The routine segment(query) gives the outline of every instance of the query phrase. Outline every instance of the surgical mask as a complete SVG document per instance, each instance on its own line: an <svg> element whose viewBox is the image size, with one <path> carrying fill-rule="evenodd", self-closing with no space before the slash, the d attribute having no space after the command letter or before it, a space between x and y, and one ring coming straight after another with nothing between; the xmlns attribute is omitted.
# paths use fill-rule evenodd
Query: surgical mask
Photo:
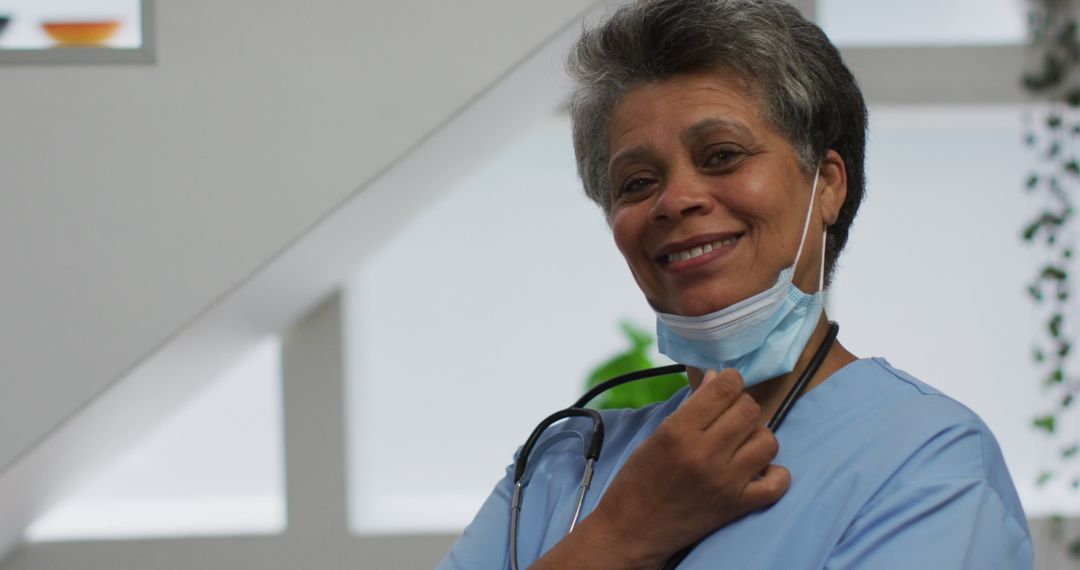
<svg viewBox="0 0 1080 570"><path fill-rule="evenodd" d="M792 372L816 326L824 304L823 278L824 274L825 239L823 234L818 292L807 294L794 285L792 280L805 242L816 192L819 170L814 179L809 206L794 263L780 272L775 283L768 289L723 309L701 316L684 316L657 312L658 350L676 362L706 371L734 368L740 372L747 387Z"/></svg>

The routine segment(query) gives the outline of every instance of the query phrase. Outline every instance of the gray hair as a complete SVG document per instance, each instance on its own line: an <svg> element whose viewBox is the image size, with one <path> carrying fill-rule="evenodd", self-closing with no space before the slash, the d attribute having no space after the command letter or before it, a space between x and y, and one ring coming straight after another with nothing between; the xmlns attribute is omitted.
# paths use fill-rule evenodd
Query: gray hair
<svg viewBox="0 0 1080 570"><path fill-rule="evenodd" d="M569 55L567 66L577 85L570 104L577 167L587 195L602 208L610 222L612 199L608 172L609 150L609 120L616 105L631 88L683 74L712 71L734 73L760 101L764 119L790 142L804 171L809 174L817 168L830 148L844 159L848 185L847 195L836 222L827 229L826 278L830 280L837 257L847 241L849 230L865 191L864 160L867 112L861 92L835 47L817 26L803 18L796 8L780 0L639 0L621 8L599 26L585 30Z"/></svg>

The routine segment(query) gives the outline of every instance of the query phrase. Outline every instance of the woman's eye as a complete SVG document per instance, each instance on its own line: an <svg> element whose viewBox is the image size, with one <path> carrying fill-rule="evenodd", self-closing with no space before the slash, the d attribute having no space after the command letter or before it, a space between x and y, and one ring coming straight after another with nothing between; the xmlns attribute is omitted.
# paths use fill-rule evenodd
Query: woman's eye
<svg viewBox="0 0 1080 570"><path fill-rule="evenodd" d="M636 177L628 180L620 187L620 195L631 195L640 192L649 188L655 181L654 179L642 177Z"/></svg>
<svg viewBox="0 0 1080 570"><path fill-rule="evenodd" d="M723 167L732 165L739 156L738 150L727 148L711 151L705 162L705 167Z"/></svg>

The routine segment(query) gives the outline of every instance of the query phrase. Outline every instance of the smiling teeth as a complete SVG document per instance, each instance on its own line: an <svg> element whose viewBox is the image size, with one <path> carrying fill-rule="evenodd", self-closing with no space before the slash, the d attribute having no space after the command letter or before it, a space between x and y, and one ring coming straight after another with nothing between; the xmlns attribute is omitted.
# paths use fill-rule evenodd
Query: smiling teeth
<svg viewBox="0 0 1080 570"><path fill-rule="evenodd" d="M669 263L676 261L684 261L695 258L724 246L733 244L737 240L737 236L715 241L701 246L697 246L680 252L671 253L666 256L666 261Z"/></svg>

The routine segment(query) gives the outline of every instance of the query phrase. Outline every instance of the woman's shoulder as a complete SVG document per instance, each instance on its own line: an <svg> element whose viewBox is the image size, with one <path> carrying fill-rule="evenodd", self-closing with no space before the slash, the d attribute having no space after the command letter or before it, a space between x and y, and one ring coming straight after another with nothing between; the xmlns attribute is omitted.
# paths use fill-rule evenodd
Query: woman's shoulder
<svg viewBox="0 0 1080 570"><path fill-rule="evenodd" d="M803 397L778 435L782 446L777 462L792 470L793 485L789 494L801 500L790 501L787 508L810 512L829 505L837 522L831 538L838 545L829 558L839 567L880 567L865 561L886 558L915 543L924 543L953 536L957 545L967 544L963 529L980 541L991 538L1016 547L1018 560L1030 556L1030 546L1025 515L994 434L974 411L935 387L878 357L853 362ZM877 542L884 531L911 539L889 541L890 546ZM985 544L979 544L978 552L998 552ZM939 567L978 567L958 563Z"/></svg>
<svg viewBox="0 0 1080 570"><path fill-rule="evenodd" d="M846 448L863 463L868 456L882 469L878 496L894 492L898 486L932 484L939 481L970 481L986 485L1018 516L1022 513L1017 495L998 443L991 430L974 411L926 382L892 365L883 358L869 358L852 363L822 387L837 381L827 390L804 403L818 406L815 415L832 438Z"/></svg>
<svg viewBox="0 0 1080 570"><path fill-rule="evenodd" d="M951 426L967 425L989 434L990 430L977 414L965 405L926 382L894 366L883 357L860 359L844 367L816 390L805 396L809 408L816 398L824 408L844 408L848 413L842 415L862 415L867 420L888 426L890 430L932 432Z"/></svg>
<svg viewBox="0 0 1080 570"><path fill-rule="evenodd" d="M964 434L961 447L968 447L984 456L981 464L992 458L984 457L990 451L995 457L1000 455L996 441L990 429L977 414L967 406L928 383L894 366L883 358L868 358L859 360L842 369L832 379L818 387L823 389L820 394L807 393L805 405L808 409L817 406L817 411L835 417L837 421L846 422L865 437L884 442L899 451Z"/></svg>

